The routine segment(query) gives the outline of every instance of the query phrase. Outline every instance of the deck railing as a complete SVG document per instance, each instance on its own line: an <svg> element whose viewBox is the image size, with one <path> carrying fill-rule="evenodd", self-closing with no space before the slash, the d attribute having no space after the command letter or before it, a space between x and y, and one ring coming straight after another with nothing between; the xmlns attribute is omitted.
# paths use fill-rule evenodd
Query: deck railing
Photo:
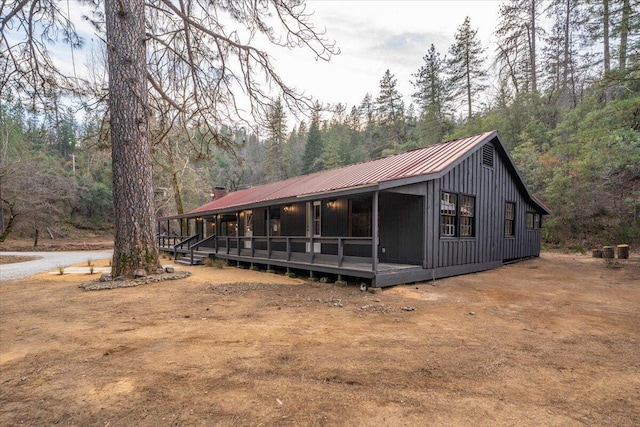
<svg viewBox="0 0 640 427"><path fill-rule="evenodd" d="M172 250L175 260L179 252L190 254L191 260L195 251L238 257L255 258L294 262L301 262L309 264L328 263L342 268L345 260L357 260L358 262L371 263L371 269L375 270L372 260L372 249L373 239L369 237L323 237L289 236L219 236L215 235L199 240L197 235L191 236L158 236L160 248ZM364 248L359 250L355 247Z"/></svg>
<svg viewBox="0 0 640 427"><path fill-rule="evenodd" d="M158 239L158 244L160 248L167 248L171 247L172 248L177 244L190 236L173 235L173 236L166 235L163 233L157 235Z"/></svg>
<svg viewBox="0 0 640 427"><path fill-rule="evenodd" d="M306 263L315 264L318 255L328 255L336 259L338 267L342 267L345 259L345 247L356 246L365 246L369 248L367 256L363 256L359 258L371 258L372 237L317 237L295 236L212 236L210 242L214 246L203 245L213 250L215 254L223 254L255 258L259 252L262 258L292 261L293 255L301 255ZM316 250L316 244L327 245L333 245L337 247L337 253L329 254Z"/></svg>
<svg viewBox="0 0 640 427"><path fill-rule="evenodd" d="M190 260L191 264L193 264L194 256L194 251L198 250L200 247L205 245L209 242L211 242L217 237L214 235L207 237L194 243L189 247L190 255Z"/></svg>
<svg viewBox="0 0 640 427"><path fill-rule="evenodd" d="M186 249L190 249L193 243L197 242L197 240L199 236L198 235L194 235L192 236L186 237L186 238L173 245L174 259L177 259L177 255L179 250L181 249L185 249L186 245Z"/></svg>

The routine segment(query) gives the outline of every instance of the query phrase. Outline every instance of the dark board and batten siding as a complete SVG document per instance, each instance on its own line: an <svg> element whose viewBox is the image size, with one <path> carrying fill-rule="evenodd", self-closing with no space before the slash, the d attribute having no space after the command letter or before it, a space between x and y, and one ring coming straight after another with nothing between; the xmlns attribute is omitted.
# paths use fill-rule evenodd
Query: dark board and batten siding
<svg viewBox="0 0 640 427"><path fill-rule="evenodd" d="M428 208L429 223L434 225L433 236L428 236L427 257L427 268L441 268L472 264L483 265L510 259L522 258L539 255L540 247L539 230L525 230L526 212L535 210L526 200L503 159L496 150L493 160L493 167L483 166L483 157L486 163L487 150L481 149L476 151L438 180L429 183L428 196L429 204L433 204L433 208ZM449 192L475 197L475 237L440 237L440 192ZM515 237L504 237L504 218L506 201L516 203L515 228Z"/></svg>
<svg viewBox="0 0 640 427"><path fill-rule="evenodd" d="M385 265L376 271L367 270L362 277L371 278L373 286L385 286L475 272L497 267L507 260L536 256L540 255L540 229L526 229L527 212L547 214L546 208L532 200L497 135L488 133L482 136L481 145L465 140L456 143L460 151L451 153L456 156L446 169L434 169L429 173L420 168L421 175L413 176L407 172L406 178L378 182L376 186L367 184L366 188L354 188L337 194L317 193L317 199L307 196L301 201L292 198L275 200L272 206L253 205L253 237L268 236L269 222L277 211L281 222L277 235L296 237L306 236L312 223L310 206L317 200L321 202L321 221L323 242L318 257L325 256L325 260L338 253L339 245L328 240L333 237L344 238L344 258L357 257L366 264L369 260L372 267ZM372 219L370 233L374 239L351 239L353 223L360 225L361 217L350 213L353 200L363 198L371 201L371 218L379 212L379 217ZM457 194L456 219L456 237L440 236L440 217L441 195L444 191ZM461 196L472 196L475 200L473 236L460 237L460 214ZM310 247L307 242L293 241L289 247L282 239L274 239L268 243L263 239L255 239L253 249L263 251L269 247L273 252L287 249L304 254ZM514 236L505 237L505 206L506 202L515 203ZM405 158L398 158L400 165L414 158L419 151L407 153ZM376 260L372 258L371 240L378 244ZM230 215L232 220L243 217L241 207ZM342 273L343 269L331 266L331 272ZM244 232L241 219L238 230L241 237ZM434 152L437 160L437 151L450 146L438 146ZM399 264L401 268L389 269L391 264ZM416 165L411 162L412 168L422 167L422 163ZM357 234L367 234L359 227ZM357 172L365 166L354 166ZM288 266L287 262L280 260L282 266ZM217 217L220 230L220 213ZM325 268L314 265L312 269Z"/></svg>
<svg viewBox="0 0 640 427"><path fill-rule="evenodd" d="M383 192L379 198L379 241L378 256L380 262L423 265L423 243L425 235L423 228L424 196Z"/></svg>

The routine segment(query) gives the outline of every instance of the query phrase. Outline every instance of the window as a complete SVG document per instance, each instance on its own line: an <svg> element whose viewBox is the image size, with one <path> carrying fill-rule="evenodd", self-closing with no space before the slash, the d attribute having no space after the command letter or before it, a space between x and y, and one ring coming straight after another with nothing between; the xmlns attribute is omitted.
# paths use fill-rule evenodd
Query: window
<svg viewBox="0 0 640 427"><path fill-rule="evenodd" d="M221 223L221 236L235 237L237 234L237 223L235 220L231 220L223 219Z"/></svg>
<svg viewBox="0 0 640 427"><path fill-rule="evenodd" d="M526 219L526 228L529 229L539 229L541 220L540 222L541 217L539 213L529 212L527 212Z"/></svg>
<svg viewBox="0 0 640 427"><path fill-rule="evenodd" d="M372 198L364 198L358 199L350 200L350 237L371 237L372 217Z"/></svg>
<svg viewBox="0 0 640 427"><path fill-rule="evenodd" d="M474 227L475 205L475 197L471 196L461 195L460 197L461 201L460 206L460 237L473 237L475 232Z"/></svg>
<svg viewBox="0 0 640 427"><path fill-rule="evenodd" d="M215 220L214 216L209 218L205 218L204 236L205 238L211 236L215 234Z"/></svg>
<svg viewBox="0 0 640 427"><path fill-rule="evenodd" d="M457 220L457 194L443 192L441 195L441 226L440 235L446 237L452 237L456 236Z"/></svg>
<svg viewBox="0 0 640 427"><path fill-rule="evenodd" d="M252 236L253 230L253 215L252 211L245 211L244 219L245 221L245 236Z"/></svg>
<svg viewBox="0 0 640 427"><path fill-rule="evenodd" d="M269 229L269 236L281 236L281 225L280 212L280 208L272 208L269 213L270 220Z"/></svg>
<svg viewBox="0 0 640 427"><path fill-rule="evenodd" d="M514 228L515 220L515 203L510 202L506 202L505 207L505 224L504 233L505 237L510 237L515 235L515 226Z"/></svg>
<svg viewBox="0 0 640 427"><path fill-rule="evenodd" d="M475 237L475 197L471 196L447 192L441 192L440 219L440 237Z"/></svg>

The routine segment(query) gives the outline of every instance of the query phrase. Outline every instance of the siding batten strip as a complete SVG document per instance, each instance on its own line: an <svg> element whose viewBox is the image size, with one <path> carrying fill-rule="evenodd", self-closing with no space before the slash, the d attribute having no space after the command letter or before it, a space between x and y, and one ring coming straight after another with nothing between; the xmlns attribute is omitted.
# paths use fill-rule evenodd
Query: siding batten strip
<svg viewBox="0 0 640 427"><path fill-rule="evenodd" d="M372 228L372 269L374 273L377 272L378 256L378 241L379 237L378 232L378 226L379 220L378 216L379 208L378 206L379 202L379 192L375 191L373 196L372 207L372 219L373 223Z"/></svg>

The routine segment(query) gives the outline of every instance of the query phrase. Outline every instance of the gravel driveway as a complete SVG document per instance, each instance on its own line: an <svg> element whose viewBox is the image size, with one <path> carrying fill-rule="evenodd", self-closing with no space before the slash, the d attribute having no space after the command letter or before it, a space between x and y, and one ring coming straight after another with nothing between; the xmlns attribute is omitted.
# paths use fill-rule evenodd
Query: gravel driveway
<svg viewBox="0 0 640 427"><path fill-rule="evenodd" d="M66 267L91 260L105 259L112 257L112 251L96 251L92 252L86 251L79 251L73 252L0 252L0 256L30 256L39 257L39 259L24 262L7 264L0 265L0 281L14 280L47 271L53 271L60 267Z"/></svg>

